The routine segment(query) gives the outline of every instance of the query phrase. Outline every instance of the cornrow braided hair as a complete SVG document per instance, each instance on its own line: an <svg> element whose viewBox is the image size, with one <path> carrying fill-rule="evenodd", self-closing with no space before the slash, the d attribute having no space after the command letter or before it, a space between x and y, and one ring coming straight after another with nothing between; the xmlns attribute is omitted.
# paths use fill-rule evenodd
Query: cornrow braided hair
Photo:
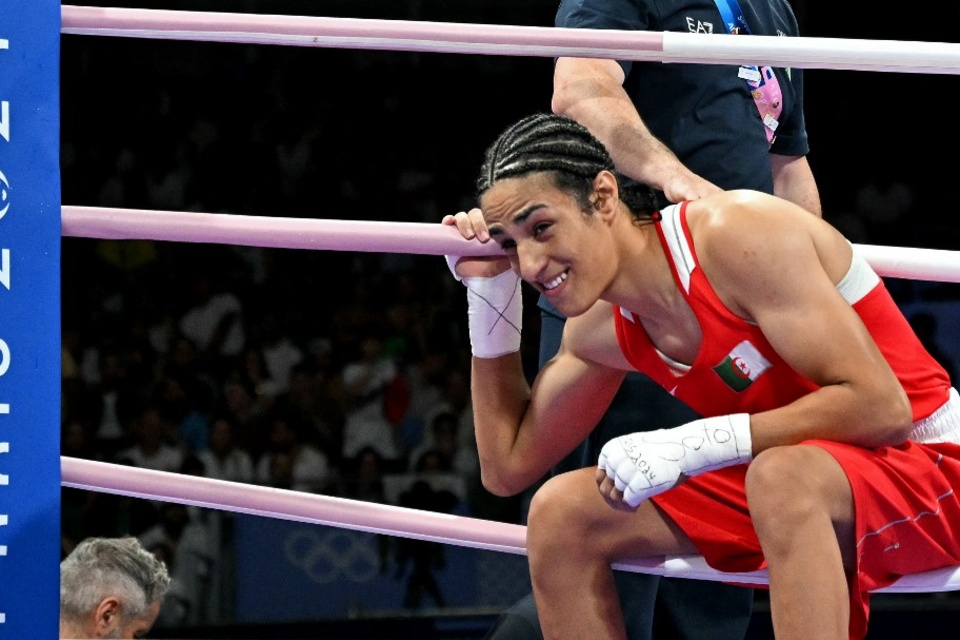
<svg viewBox="0 0 960 640"><path fill-rule="evenodd" d="M618 181L621 199L638 220L659 219L656 195L647 185L626 180L616 170L610 154L601 142L586 128L571 118L550 113L538 113L524 118L504 130L486 152L477 183L478 197L502 179L540 172L550 173L557 187L572 194L584 211L589 211L594 180L599 172L606 170L614 174Z"/></svg>

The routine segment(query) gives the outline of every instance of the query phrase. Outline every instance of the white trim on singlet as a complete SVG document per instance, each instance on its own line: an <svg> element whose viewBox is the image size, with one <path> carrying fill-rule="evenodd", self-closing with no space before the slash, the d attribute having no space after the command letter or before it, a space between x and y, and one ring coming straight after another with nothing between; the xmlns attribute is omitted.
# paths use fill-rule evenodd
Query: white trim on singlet
<svg viewBox="0 0 960 640"><path fill-rule="evenodd" d="M696 266L692 251L680 222L680 205L670 205L661 211L662 220L661 227L674 264L685 292L689 294L691 275Z"/></svg>
<svg viewBox="0 0 960 640"><path fill-rule="evenodd" d="M691 275L697 266L687 238L680 222L679 205L672 205L662 209L662 228L669 251L685 292L689 294ZM838 291L851 306L861 299L880 282L880 278L869 264L859 248L851 243L853 254L851 264L847 273L837 285Z"/></svg>
<svg viewBox="0 0 960 640"><path fill-rule="evenodd" d="M674 375L679 376L686 374L691 370L692 366L676 361L665 354L655 347L654 346L654 351L667 366L668 368Z"/></svg>
<svg viewBox="0 0 960 640"><path fill-rule="evenodd" d="M851 244L853 255L850 267L847 273L837 285L837 290L844 298L851 305L857 302L873 289L880 281L879 277L869 264L858 247Z"/></svg>

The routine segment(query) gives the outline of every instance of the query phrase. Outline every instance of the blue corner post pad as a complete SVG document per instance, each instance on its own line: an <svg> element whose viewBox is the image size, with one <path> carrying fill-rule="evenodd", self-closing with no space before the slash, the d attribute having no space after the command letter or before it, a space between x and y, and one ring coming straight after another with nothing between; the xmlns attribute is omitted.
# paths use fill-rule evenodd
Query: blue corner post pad
<svg viewBox="0 0 960 640"><path fill-rule="evenodd" d="M0 639L53 639L58 636L60 535L60 272L61 212L59 162L60 111L59 100L60 2L52 0L4 0L0 26Z"/></svg>

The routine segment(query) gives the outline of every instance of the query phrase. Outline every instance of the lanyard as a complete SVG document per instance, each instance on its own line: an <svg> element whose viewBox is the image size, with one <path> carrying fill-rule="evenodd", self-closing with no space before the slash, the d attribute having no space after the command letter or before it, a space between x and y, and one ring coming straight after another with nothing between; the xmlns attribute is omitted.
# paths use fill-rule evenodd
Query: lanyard
<svg viewBox="0 0 960 640"><path fill-rule="evenodd" d="M739 33L750 34L749 27L737 0L714 0L724 22L728 33L735 35Z"/></svg>
<svg viewBox="0 0 960 640"><path fill-rule="evenodd" d="M768 66L758 67L754 65L745 65L740 67L738 75L746 80L764 125L768 143L772 144L775 136L775 132L779 124L778 119L782 112L782 94L778 80L772 68ZM729 34L751 34L750 30L746 20L737 0L714 0Z"/></svg>

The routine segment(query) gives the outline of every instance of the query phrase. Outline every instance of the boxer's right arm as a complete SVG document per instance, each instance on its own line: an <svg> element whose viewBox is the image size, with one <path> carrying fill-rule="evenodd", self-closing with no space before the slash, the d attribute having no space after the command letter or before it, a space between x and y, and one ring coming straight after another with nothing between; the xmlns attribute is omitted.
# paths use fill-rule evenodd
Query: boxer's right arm
<svg viewBox="0 0 960 640"><path fill-rule="evenodd" d="M625 375L624 371L584 359L562 344L557 355L543 367L531 387L525 375L520 354L519 283L505 258L447 258L455 277L467 286L470 312L471 346L473 350L471 388L475 428L483 485L495 495L514 495L536 483L560 460L588 435L605 411ZM457 225L464 237L490 241L478 209L445 218L444 224ZM613 322L608 307L590 311L567 328L592 335L599 333L597 324Z"/></svg>

